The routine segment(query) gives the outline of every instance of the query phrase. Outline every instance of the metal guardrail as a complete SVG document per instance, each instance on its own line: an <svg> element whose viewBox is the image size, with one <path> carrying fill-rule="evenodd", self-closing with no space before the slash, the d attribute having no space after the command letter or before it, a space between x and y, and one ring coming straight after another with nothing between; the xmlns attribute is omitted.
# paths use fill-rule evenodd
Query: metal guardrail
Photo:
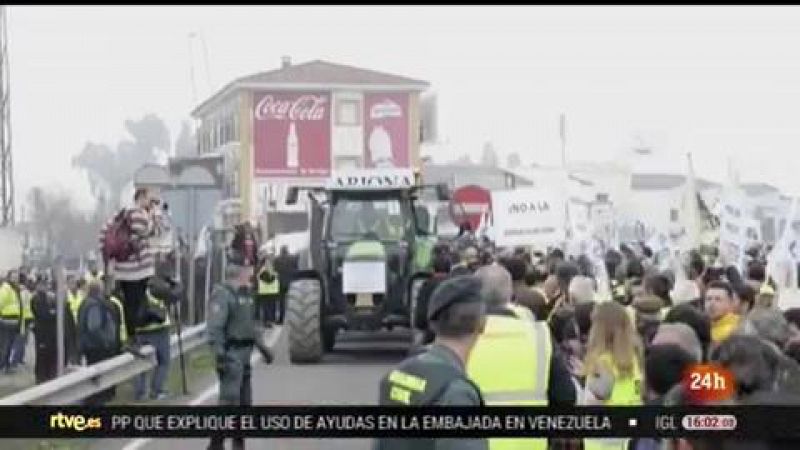
<svg viewBox="0 0 800 450"><path fill-rule="evenodd" d="M89 366L84 366L75 371L9 396L0 399L0 406L25 405L66 405L73 404L91 395L113 386L117 385L155 367L154 350L153 346L144 346L141 351L147 358L138 358L129 353L125 353ZM206 343L206 324L199 324L184 330L182 334L182 343L184 354ZM172 335L170 340L171 356L174 360L179 356L177 335Z"/></svg>

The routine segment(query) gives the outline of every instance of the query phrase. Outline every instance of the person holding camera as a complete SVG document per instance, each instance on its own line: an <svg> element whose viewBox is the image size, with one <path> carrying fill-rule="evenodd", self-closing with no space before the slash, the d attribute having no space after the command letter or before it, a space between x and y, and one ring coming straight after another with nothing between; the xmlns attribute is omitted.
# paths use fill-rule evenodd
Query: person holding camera
<svg viewBox="0 0 800 450"><path fill-rule="evenodd" d="M154 213L161 201L147 188L137 188L134 195L134 207L121 210L101 231L100 238L101 252L110 270L106 270L112 277L122 295L125 317L125 328L132 336L143 323L147 301L148 280L155 275L155 256L156 250L151 241L158 236L159 230L155 220Z"/></svg>

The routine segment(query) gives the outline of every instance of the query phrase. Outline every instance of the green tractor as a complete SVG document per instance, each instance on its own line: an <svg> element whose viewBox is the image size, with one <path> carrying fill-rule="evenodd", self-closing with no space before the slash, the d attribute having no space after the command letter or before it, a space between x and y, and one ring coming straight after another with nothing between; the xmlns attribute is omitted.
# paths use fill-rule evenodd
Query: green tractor
<svg viewBox="0 0 800 450"><path fill-rule="evenodd" d="M295 204L300 190L307 191L311 206L309 246L300 261L300 269L293 277L288 289L286 322L288 330L290 360L294 363L318 363L324 354L332 350L339 330L377 331L403 327L412 329L417 293L430 274L430 263L435 237L435 223L431 224L429 210L419 201L422 190L434 188L439 201L448 200L449 194L446 185L418 186L411 171L361 170L349 175L335 176L327 187L291 187L287 196L287 203Z"/></svg>

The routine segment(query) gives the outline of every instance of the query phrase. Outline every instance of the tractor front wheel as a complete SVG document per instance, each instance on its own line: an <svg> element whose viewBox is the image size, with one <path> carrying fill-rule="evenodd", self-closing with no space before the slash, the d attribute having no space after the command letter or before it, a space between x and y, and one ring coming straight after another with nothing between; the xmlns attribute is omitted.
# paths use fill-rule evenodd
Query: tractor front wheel
<svg viewBox="0 0 800 450"><path fill-rule="evenodd" d="M289 355L291 363L315 363L320 361L327 345L324 345L321 325L322 315L322 290L318 280L310 279L300 279L292 282L287 293L287 316L289 344Z"/></svg>

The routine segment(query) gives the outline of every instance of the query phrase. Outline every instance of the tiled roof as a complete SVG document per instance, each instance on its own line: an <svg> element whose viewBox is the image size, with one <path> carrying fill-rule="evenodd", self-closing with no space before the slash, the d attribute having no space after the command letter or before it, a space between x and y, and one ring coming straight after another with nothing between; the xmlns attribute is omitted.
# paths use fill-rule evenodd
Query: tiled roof
<svg viewBox="0 0 800 450"><path fill-rule="evenodd" d="M317 84L379 86L408 86L412 89L425 90L429 86L428 82L386 73L318 60L315 60L300 64L293 64L274 70L252 74L233 81L207 99L191 113L197 115L216 100L226 96L242 84L262 84L266 87L271 84L279 85L294 84L300 85Z"/></svg>
<svg viewBox="0 0 800 450"><path fill-rule="evenodd" d="M384 85L419 85L423 87L427 86L428 82L391 74L318 60L312 61L270 71L254 74L240 78L238 82L249 83L296 83L300 84L313 83Z"/></svg>

